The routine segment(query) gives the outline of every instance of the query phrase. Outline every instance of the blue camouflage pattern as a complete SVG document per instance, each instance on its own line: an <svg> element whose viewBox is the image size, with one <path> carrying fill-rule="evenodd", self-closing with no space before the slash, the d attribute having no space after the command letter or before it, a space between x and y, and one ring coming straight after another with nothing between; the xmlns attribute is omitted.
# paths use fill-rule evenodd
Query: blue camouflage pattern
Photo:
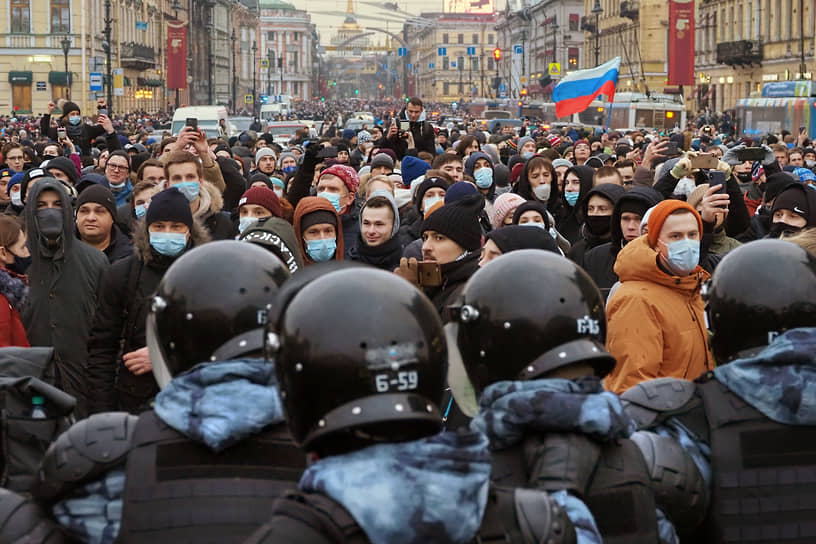
<svg viewBox="0 0 816 544"><path fill-rule="evenodd" d="M673 524L668 518L662 510L658 507L656 508L658 532L658 536L660 544L679 544L680 540Z"/></svg>
<svg viewBox="0 0 816 544"><path fill-rule="evenodd" d="M589 509L583 501L572 495L565 490L551 492L550 495L556 503L560 505L564 510L572 523L576 533L576 540L577 544L602 544L603 540L595 522L594 517Z"/></svg>
<svg viewBox="0 0 816 544"><path fill-rule="evenodd" d="M714 372L716 378L747 403L775 422L790 425L816 425L816 327L791 329L774 339L769 346L754 356L736 360L716 368Z"/></svg>
<svg viewBox="0 0 816 544"><path fill-rule="evenodd" d="M494 450L505 449L521 441L528 429L544 432L575 432L585 434L599 441L609 441L630 436L636 429L636 423L624 410L621 402L616 394L604 390L599 379L595 377L587 377L576 380L558 379L548 379L524 381L501 381L492 384L485 389L479 400L479 414L471 421L470 428L484 433L490 438L490 447Z"/></svg>
<svg viewBox="0 0 816 544"><path fill-rule="evenodd" d="M422 544L465 543L474 538L480 526L487 500L490 478L490 456L487 437L477 432L462 431L455 433L447 432L412 442L376 445L348 454L328 457L317 462L305 471L300 482L302 491L323 493L344 506L374 544Z"/></svg>
<svg viewBox="0 0 816 544"><path fill-rule="evenodd" d="M244 359L200 364L185 373L175 377L155 398L154 410L160 419L192 440L207 445L212 451L220 451L261 431L265 426L285 420L276 380L274 363L260 359Z"/></svg>
<svg viewBox="0 0 816 544"><path fill-rule="evenodd" d="M52 511L56 520L63 527L76 539L87 544L112 544L118 536L121 524L125 475L125 468L117 468L106 473L102 479L87 484L80 488L70 497L53 504Z"/></svg>

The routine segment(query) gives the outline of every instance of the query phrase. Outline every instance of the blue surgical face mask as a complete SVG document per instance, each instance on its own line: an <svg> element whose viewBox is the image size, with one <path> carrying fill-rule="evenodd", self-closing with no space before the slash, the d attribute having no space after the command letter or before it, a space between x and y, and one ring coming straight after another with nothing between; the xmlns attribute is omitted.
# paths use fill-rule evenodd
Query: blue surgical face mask
<svg viewBox="0 0 816 544"><path fill-rule="evenodd" d="M570 206L575 206L576 202L577 202L580 195L580 192L572 192L568 191L564 193L565 198L567 202Z"/></svg>
<svg viewBox="0 0 816 544"><path fill-rule="evenodd" d="M79 116L69 116L68 120L71 125L79 125L81 121L81 117Z"/></svg>
<svg viewBox="0 0 816 544"><path fill-rule="evenodd" d="M523 152L521 155L523 159L528 160L534 156L535 154L534 152L528 151L527 152Z"/></svg>
<svg viewBox="0 0 816 544"><path fill-rule="evenodd" d="M334 256L336 251L336 238L326 238L307 241L307 252L311 259L317 262L323 262L331 260Z"/></svg>
<svg viewBox="0 0 816 544"><path fill-rule="evenodd" d="M668 249L668 258L664 261L672 275L683 276L691 274L696 268L699 262L700 252L700 241L686 238L684 239L675 241L665 244Z"/></svg>
<svg viewBox="0 0 816 544"><path fill-rule="evenodd" d="M200 190L200 184L197 182L182 182L172 185L177 189L184 195L189 202L193 202L198 198Z"/></svg>
<svg viewBox="0 0 816 544"><path fill-rule="evenodd" d="M493 183L493 171L491 168L483 167L475 172L474 176L477 186L482 189L486 189L490 187Z"/></svg>
<svg viewBox="0 0 816 544"><path fill-rule="evenodd" d="M134 212L137 219L140 219L146 215L147 209L144 204L139 204L141 205L135 205L134 208Z"/></svg>
<svg viewBox="0 0 816 544"><path fill-rule="evenodd" d="M324 198L328 200L332 205L337 212L340 213L340 195L336 193L332 193L324 191L316 194L316 196Z"/></svg>
<svg viewBox="0 0 816 544"><path fill-rule="evenodd" d="M282 168L282 172L289 174L294 173L297 168L297 166L296 166L292 165L294 166L290 166L284 167Z"/></svg>
<svg viewBox="0 0 816 544"><path fill-rule="evenodd" d="M246 229L258 222L258 218L256 217L245 216L240 218L238 227L239 233L243 233Z"/></svg>
<svg viewBox="0 0 816 544"><path fill-rule="evenodd" d="M159 254L172 257L176 256L183 252L187 245L187 233L150 232L150 244Z"/></svg>
<svg viewBox="0 0 816 544"><path fill-rule="evenodd" d="M109 183L110 189L113 191L117 191L125 188L127 181L117 184Z"/></svg>

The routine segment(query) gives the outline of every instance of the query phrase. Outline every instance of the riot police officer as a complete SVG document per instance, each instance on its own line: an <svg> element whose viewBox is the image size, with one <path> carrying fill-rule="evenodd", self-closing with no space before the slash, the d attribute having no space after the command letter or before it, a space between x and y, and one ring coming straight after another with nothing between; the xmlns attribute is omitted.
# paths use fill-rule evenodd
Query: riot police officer
<svg viewBox="0 0 816 544"><path fill-rule="evenodd" d="M700 474L688 472L694 465L665 465L666 450L658 439L654 454L647 460L631 436L635 426L615 394L604 391L600 381L616 363L604 347L606 328L603 296L587 274L572 262L552 253L527 249L501 257L479 270L465 285L461 305L453 309L459 354L452 354L449 381L458 405L469 415L475 415L470 427L488 434L494 459L491 478L496 486L529 487L548 491L550 500L564 507L581 542L672 542L675 538L675 512L696 508L685 497L669 496L673 482L662 482L658 467L669 466L680 485L703 486ZM529 542L511 538L513 521L506 517L486 518L479 533L484 541ZM478 400L478 408L468 401L461 377L454 371L462 365Z"/></svg>
<svg viewBox="0 0 816 544"><path fill-rule="evenodd" d="M306 461L285 430L273 362L262 359L265 319L279 286L288 276L288 270L273 254L251 244L222 240L190 250L171 265L159 285L148 317L147 337L154 374L161 389L152 409L138 417L122 413L101 413L75 424L52 444L42 465L38 497L53 504L56 520L80 540L131 542L240 542L265 521L274 500L299 479Z"/></svg>
<svg viewBox="0 0 816 544"><path fill-rule="evenodd" d="M667 378L643 382L621 396L640 427L675 437L704 473L712 495L707 517L694 536L694 541L719 542L811 542L814 537L811 506L816 498L812 475L816 474L816 414L813 387L816 364L816 260L808 251L787 241L769 239L753 242L733 250L721 261L703 295L707 299L712 351L720 366L693 382Z"/></svg>
<svg viewBox="0 0 816 544"><path fill-rule="evenodd" d="M276 335L269 336L270 349L276 353L276 367L291 435L316 462L305 471L298 490L277 503L268 523L251 538L250 542L318 543L323 542L381 542L398 543L469 542L478 529L486 503L490 466L486 438L479 432L441 433L442 423L439 406L444 380L447 352L442 323L432 303L420 291L392 273L368 268L332 271L308 283L308 287L289 294Z"/></svg>

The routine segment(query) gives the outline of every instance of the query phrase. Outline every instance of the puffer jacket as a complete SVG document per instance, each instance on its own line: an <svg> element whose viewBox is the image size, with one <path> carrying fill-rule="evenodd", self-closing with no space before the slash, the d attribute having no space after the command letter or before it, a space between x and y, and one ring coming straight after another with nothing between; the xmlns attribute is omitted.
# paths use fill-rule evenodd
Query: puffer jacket
<svg viewBox="0 0 816 544"><path fill-rule="evenodd" d="M645 380L662 377L671 377L692 380L713 367L707 341L707 333L704 320L704 304L700 294L701 285L710 277L700 266L688 277L671 276L657 265L658 252L649 245L645 235L628 243L619 253L614 269L622 283L607 302L607 350L617 359L617 364L605 381L605 387L619 394Z"/></svg>

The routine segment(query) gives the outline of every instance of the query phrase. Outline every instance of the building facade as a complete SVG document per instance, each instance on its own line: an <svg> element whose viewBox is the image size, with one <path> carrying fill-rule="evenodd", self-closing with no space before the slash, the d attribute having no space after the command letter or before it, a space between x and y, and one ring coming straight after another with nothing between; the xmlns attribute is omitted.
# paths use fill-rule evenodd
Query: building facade
<svg viewBox="0 0 816 544"><path fill-rule="evenodd" d="M551 94L551 87L546 80L551 64L557 64L558 71L553 70L552 80L557 81L563 73L587 66L584 57L584 34L579 26L584 12L584 0L545 0L531 6L509 3L506 10L500 14L497 26L499 47L502 53L500 64L500 75L506 98L518 98L522 96L541 97Z"/></svg>
<svg viewBox="0 0 816 544"><path fill-rule="evenodd" d="M712 0L698 4L695 55L696 86L687 96L688 109L695 112L703 110L723 111L734 107L738 99L748 97L753 93L761 91L761 85L766 82L805 79L811 79L814 66L816 7L812 1L788 0Z"/></svg>
<svg viewBox="0 0 816 544"><path fill-rule="evenodd" d="M258 95L289 95L297 99L311 99L314 95L314 79L319 41L316 27L311 21L311 17L306 11L297 9L290 3L280 0L259 0L260 18L260 38L258 42L257 57L260 68L258 74L257 89Z"/></svg>
<svg viewBox="0 0 816 544"><path fill-rule="evenodd" d="M498 18L495 13L420 13L423 25L406 24L403 35L407 37L406 69L410 65L407 75L409 94L416 94L424 99L443 102L460 101L489 96L496 66L492 53L498 42L497 26Z"/></svg>

